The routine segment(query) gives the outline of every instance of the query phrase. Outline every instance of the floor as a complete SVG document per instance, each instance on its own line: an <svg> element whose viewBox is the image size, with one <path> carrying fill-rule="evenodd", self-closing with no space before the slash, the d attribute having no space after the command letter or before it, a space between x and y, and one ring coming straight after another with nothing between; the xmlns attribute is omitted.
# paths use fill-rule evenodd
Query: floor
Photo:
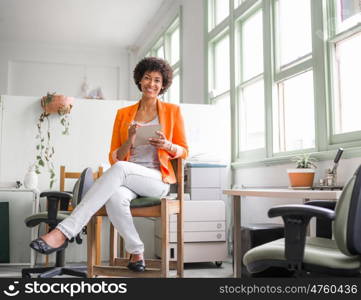
<svg viewBox="0 0 361 300"><path fill-rule="evenodd" d="M184 277L187 278L228 278L233 276L232 265L230 257L226 262L225 260L219 268L213 262L197 263L189 263L185 264ZM21 278L21 269L27 266L0 266L0 278ZM170 277L175 277L175 271L170 271ZM65 277L64 275L59 277Z"/></svg>

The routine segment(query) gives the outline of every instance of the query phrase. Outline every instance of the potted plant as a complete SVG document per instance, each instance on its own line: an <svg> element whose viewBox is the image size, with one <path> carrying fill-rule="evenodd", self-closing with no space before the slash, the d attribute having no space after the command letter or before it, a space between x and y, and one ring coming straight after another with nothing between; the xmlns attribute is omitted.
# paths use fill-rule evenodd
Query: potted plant
<svg viewBox="0 0 361 300"><path fill-rule="evenodd" d="M313 186L314 177L315 173L314 168L318 167L313 163L317 160L306 153L295 157L290 160L296 162L296 169L288 169L287 171L291 188L309 188Z"/></svg>
<svg viewBox="0 0 361 300"><path fill-rule="evenodd" d="M72 97L68 97L54 93L46 93L48 94L40 99L43 111L40 116L37 123L37 133L36 137L37 141L36 150L37 150L35 168L36 174L40 174L41 167L47 167L48 171L50 174L50 188L52 188L56 177L53 162L53 156L55 152L51 142L50 119L48 118L52 115L57 114L60 116L60 122L64 129L62 132L63 135L69 135L69 114L72 108L73 99Z"/></svg>

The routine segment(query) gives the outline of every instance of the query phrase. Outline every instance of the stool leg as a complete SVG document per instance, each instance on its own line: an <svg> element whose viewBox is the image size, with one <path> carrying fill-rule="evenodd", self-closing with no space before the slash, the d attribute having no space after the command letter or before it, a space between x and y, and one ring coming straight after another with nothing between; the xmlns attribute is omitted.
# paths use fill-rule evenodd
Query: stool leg
<svg viewBox="0 0 361 300"><path fill-rule="evenodd" d="M97 216L95 219L95 225L96 243L96 265L100 265L101 263L101 240L102 222L102 218L101 216Z"/></svg>
<svg viewBox="0 0 361 300"><path fill-rule="evenodd" d="M169 273L169 210L166 199L161 199L161 223L162 239L161 260L161 277L168 277Z"/></svg>
<svg viewBox="0 0 361 300"><path fill-rule="evenodd" d="M177 277L183 278L184 276L184 231L183 226L184 222L182 213L178 213L177 216Z"/></svg>
<svg viewBox="0 0 361 300"><path fill-rule="evenodd" d="M96 249L95 240L95 220L93 220L97 217L92 217L89 222L87 226L87 268L88 278L94 278L93 267L95 264L96 259L95 254Z"/></svg>
<svg viewBox="0 0 361 300"><path fill-rule="evenodd" d="M109 265L111 266L115 265L115 260L117 253L117 231L114 227L113 224L110 224L110 239L109 252L110 250L109 257Z"/></svg>

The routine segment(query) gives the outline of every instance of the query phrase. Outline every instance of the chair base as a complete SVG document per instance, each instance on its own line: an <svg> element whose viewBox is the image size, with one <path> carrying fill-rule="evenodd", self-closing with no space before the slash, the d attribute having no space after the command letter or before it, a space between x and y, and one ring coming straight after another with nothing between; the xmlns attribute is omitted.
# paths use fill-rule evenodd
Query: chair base
<svg viewBox="0 0 361 300"><path fill-rule="evenodd" d="M361 277L361 269L337 269L326 267L303 263L301 270L290 270L287 261L273 260L266 260L264 261L258 261L247 265L247 269L251 277L277 277L275 273L283 272L282 277L285 276L285 278L288 271L290 276L297 277L320 277L320 273L324 277L332 277L336 276L349 277Z"/></svg>
<svg viewBox="0 0 361 300"><path fill-rule="evenodd" d="M87 267L72 267L74 268L66 267L40 267L38 268L28 268L22 269L22 278L31 278L31 274L39 274L37 278L49 278L60 275L67 275L79 277L87 278Z"/></svg>

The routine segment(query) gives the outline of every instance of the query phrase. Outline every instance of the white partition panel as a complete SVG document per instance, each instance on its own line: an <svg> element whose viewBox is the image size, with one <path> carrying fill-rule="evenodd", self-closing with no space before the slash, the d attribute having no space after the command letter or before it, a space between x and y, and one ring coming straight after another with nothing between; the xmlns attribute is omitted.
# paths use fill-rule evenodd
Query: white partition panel
<svg viewBox="0 0 361 300"><path fill-rule="evenodd" d="M80 170L88 166L95 168L103 164L107 164L113 123L117 109L132 104L132 101L110 101L75 99L73 108L70 115L70 135L63 135L59 115L50 115L51 131L51 138L55 149L54 162L56 173L58 176L60 165L65 165L68 170ZM22 181L28 166L35 161L37 141L35 137L37 133L36 126L37 120L41 113L39 97L27 97L1 96L1 124L0 181L13 181L18 180ZM42 168L42 173L39 177L39 188L43 190L49 188L49 178L47 170ZM58 189L59 184L58 180L53 188Z"/></svg>
<svg viewBox="0 0 361 300"><path fill-rule="evenodd" d="M70 115L70 133L67 137L61 134L62 129L58 115L51 116L51 136L55 149L54 162L57 179L53 188L55 190L59 189L59 173L60 165L65 165L69 171L78 171L89 166L95 169L99 166L108 164L108 153L110 145L113 124L117 109L136 102L122 100L110 101L75 99L73 108ZM14 181L18 180L22 181L29 165L35 161L36 151L36 122L42 111L40 105L40 97L1 96L0 107L0 182ZM215 106L187 104L182 104L181 107L185 122L186 131L191 155L207 152L219 154L222 150L224 145L224 130L217 119L221 117ZM148 258L154 255L153 234L149 234L149 220L140 219L135 222L145 243L145 253ZM67 261L85 261L86 257L85 245L71 245L67 252ZM49 190L49 174L44 168L42 173L39 177L39 190ZM103 243L103 260L108 257L108 237L105 233ZM18 253L19 257L27 257L29 249L25 247L22 253ZM25 230L23 221L18 221L18 228L21 232ZM65 188L71 190L71 186Z"/></svg>

